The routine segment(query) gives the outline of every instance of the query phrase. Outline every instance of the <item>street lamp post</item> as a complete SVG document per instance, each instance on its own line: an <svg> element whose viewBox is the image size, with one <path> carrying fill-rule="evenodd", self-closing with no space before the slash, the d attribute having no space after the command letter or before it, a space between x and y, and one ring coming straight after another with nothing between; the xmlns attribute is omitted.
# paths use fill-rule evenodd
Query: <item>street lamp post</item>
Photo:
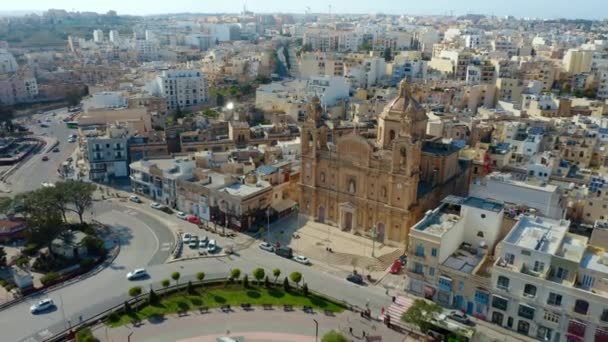
<svg viewBox="0 0 608 342"><path fill-rule="evenodd" d="M372 241L372 257L375 257L375 241L377 229L376 226L373 226L371 231Z"/></svg>
<svg viewBox="0 0 608 342"><path fill-rule="evenodd" d="M268 243L272 243L270 241L270 222L269 218L270 212L270 207L268 207L266 211L267 221L267 239Z"/></svg>
<svg viewBox="0 0 608 342"><path fill-rule="evenodd" d="M315 342L319 341L318 340L318 321L315 319L313 319L313 320L315 324Z"/></svg>

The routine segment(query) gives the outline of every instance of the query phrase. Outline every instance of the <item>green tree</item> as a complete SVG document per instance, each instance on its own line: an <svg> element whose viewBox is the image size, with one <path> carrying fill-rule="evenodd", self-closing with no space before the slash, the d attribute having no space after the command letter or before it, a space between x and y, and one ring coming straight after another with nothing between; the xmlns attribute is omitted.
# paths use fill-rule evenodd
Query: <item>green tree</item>
<svg viewBox="0 0 608 342"><path fill-rule="evenodd" d="M97 237L89 235L83 239L83 243L86 248L87 248L87 252L92 255L99 256L104 254L105 252L105 248L103 240Z"/></svg>
<svg viewBox="0 0 608 342"><path fill-rule="evenodd" d="M85 211L91 208L93 203L93 194L96 189L95 185L87 182L70 180L61 185L61 189L65 189L69 210L75 212L79 217L80 223L84 223L83 218Z"/></svg>
<svg viewBox="0 0 608 342"><path fill-rule="evenodd" d="M0 268L5 267L6 267L7 263L7 255L3 247L0 247Z"/></svg>
<svg viewBox="0 0 608 342"><path fill-rule="evenodd" d="M129 289L128 294L132 297L136 297L142 294L142 290L141 286L136 286Z"/></svg>
<svg viewBox="0 0 608 342"><path fill-rule="evenodd" d="M387 47L384 49L383 56L386 62L390 62L392 59L392 51L390 47Z"/></svg>
<svg viewBox="0 0 608 342"><path fill-rule="evenodd" d="M81 91L78 89L74 88L69 91L66 95L66 99L68 104L68 106L72 107L77 106L80 104L82 98Z"/></svg>
<svg viewBox="0 0 608 342"><path fill-rule="evenodd" d="M302 274L299 272L292 272L289 277L292 282L296 283L296 287L298 287L298 285L302 278Z"/></svg>
<svg viewBox="0 0 608 342"><path fill-rule="evenodd" d="M255 268L252 274L256 280L257 285L259 286L261 281L263 280L265 276L265 272L263 268Z"/></svg>
<svg viewBox="0 0 608 342"><path fill-rule="evenodd" d="M180 273L176 271L171 274L171 278L176 282L177 285L181 276L181 274Z"/></svg>
<svg viewBox="0 0 608 342"><path fill-rule="evenodd" d="M373 47L370 41L365 41L359 46L358 50L361 51L370 51L374 48Z"/></svg>
<svg viewBox="0 0 608 342"><path fill-rule="evenodd" d="M285 277L283 283L283 288L285 292L286 290L286 292L290 290L290 286L289 281L287 277Z"/></svg>
<svg viewBox="0 0 608 342"><path fill-rule="evenodd" d="M216 95L216 105L219 107L223 107L225 103L225 99L224 95L218 92Z"/></svg>
<svg viewBox="0 0 608 342"><path fill-rule="evenodd" d="M43 246L48 246L53 239L62 231L63 223L62 214L57 208L52 188L42 188L35 191L29 192L19 196L22 200L24 204L24 214L28 227L28 240L33 243Z"/></svg>
<svg viewBox="0 0 608 342"><path fill-rule="evenodd" d="M161 282L161 284L165 290L164 292L166 293L167 291L167 289L170 285L170 280L168 279L163 279Z"/></svg>
<svg viewBox="0 0 608 342"><path fill-rule="evenodd" d="M152 289L150 289L148 299L149 304L152 305L157 303L159 298L155 291Z"/></svg>
<svg viewBox="0 0 608 342"><path fill-rule="evenodd" d="M421 299L417 299L414 303L401 317L402 321L418 326L422 332L426 332L430 326L429 320L433 317L435 313L440 313L442 310L440 306L434 303L430 303L426 301Z"/></svg>
<svg viewBox="0 0 608 342"><path fill-rule="evenodd" d="M240 269L236 268L234 270L233 268L230 274L230 280L235 281L237 281L240 277L241 272Z"/></svg>
<svg viewBox="0 0 608 342"><path fill-rule="evenodd" d="M178 105L174 113L173 117L175 121L176 123L177 121L177 120L184 117L184 113L182 111L181 107Z"/></svg>
<svg viewBox="0 0 608 342"><path fill-rule="evenodd" d="M206 276L204 272L198 272L196 275L197 280L201 282L205 279L205 275Z"/></svg>
<svg viewBox="0 0 608 342"><path fill-rule="evenodd" d="M323 335L321 342L348 342L348 339L342 333L335 330L332 330Z"/></svg>
<svg viewBox="0 0 608 342"><path fill-rule="evenodd" d="M281 274L281 270L277 268L276 267L273 271L273 275L275 278L275 284L278 280L278 278Z"/></svg>

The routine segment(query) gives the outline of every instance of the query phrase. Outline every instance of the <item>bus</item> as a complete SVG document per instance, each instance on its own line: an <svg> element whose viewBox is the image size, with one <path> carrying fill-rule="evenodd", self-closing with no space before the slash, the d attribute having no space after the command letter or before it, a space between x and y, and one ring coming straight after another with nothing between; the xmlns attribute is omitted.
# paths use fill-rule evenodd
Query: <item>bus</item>
<svg viewBox="0 0 608 342"><path fill-rule="evenodd" d="M66 124L67 128L72 129L77 129L78 127L78 122L76 121L68 121L70 122L66 122Z"/></svg>

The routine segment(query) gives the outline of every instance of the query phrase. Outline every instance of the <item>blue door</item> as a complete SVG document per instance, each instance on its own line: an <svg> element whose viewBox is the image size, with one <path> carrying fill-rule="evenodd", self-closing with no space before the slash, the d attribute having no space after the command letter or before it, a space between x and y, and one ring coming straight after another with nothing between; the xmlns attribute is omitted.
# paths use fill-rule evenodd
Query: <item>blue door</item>
<svg viewBox="0 0 608 342"><path fill-rule="evenodd" d="M466 309L467 314L473 314L474 307L474 303L469 301L467 304L467 311Z"/></svg>
<svg viewBox="0 0 608 342"><path fill-rule="evenodd" d="M454 304L455 308L460 309L464 308L463 307L463 296L458 295L456 296L455 297Z"/></svg>

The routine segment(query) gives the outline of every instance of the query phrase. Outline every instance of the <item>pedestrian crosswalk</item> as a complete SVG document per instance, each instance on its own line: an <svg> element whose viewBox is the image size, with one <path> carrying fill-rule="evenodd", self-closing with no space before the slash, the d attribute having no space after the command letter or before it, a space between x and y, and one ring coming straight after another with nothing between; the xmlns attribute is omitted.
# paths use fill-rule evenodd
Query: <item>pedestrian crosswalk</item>
<svg viewBox="0 0 608 342"><path fill-rule="evenodd" d="M163 243L160 248L160 251L162 251L166 252L171 250L173 244L169 242L165 242L167 243Z"/></svg>

